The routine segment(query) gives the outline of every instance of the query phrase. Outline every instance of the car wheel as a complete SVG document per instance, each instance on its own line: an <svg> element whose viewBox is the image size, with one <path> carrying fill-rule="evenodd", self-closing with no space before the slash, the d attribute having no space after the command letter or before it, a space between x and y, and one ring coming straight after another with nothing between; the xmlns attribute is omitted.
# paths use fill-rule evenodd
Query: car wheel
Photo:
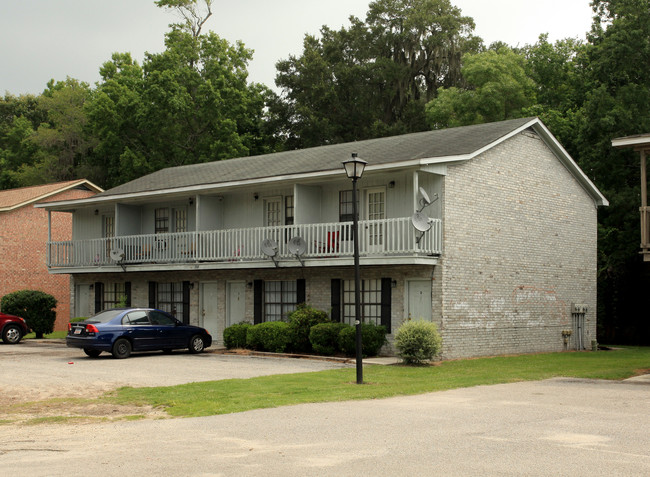
<svg viewBox="0 0 650 477"><path fill-rule="evenodd" d="M84 348L83 350L85 354L91 358L97 358L101 353L101 351L87 348Z"/></svg>
<svg viewBox="0 0 650 477"><path fill-rule="evenodd" d="M132 350L131 343L127 339L121 338L113 344L112 354L114 358L121 359L128 358L130 355Z"/></svg>
<svg viewBox="0 0 650 477"><path fill-rule="evenodd" d="M203 351L205 346L204 340L202 336L198 335L194 335L191 339L188 348L190 353L199 353Z"/></svg>
<svg viewBox="0 0 650 477"><path fill-rule="evenodd" d="M22 339L21 331L19 327L12 325L8 325L4 330L2 334L2 339L4 343L11 344L16 344Z"/></svg>

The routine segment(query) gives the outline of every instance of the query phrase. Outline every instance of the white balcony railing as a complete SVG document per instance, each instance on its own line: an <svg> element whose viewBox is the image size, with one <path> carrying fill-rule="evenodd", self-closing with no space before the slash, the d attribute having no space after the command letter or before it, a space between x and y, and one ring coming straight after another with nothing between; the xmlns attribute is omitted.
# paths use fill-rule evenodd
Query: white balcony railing
<svg viewBox="0 0 650 477"><path fill-rule="evenodd" d="M353 256L352 222L336 223L305 224L285 226L142 235L125 236L97 239L48 243L48 268L73 267L88 267L117 264L111 257L111 251L119 249L125 252L120 264L215 262L260 261L270 259L261 251L261 242L265 239L274 239L278 245L277 259L289 259L293 257L288 248L288 242L292 237L301 236L306 244L306 253L300 258L309 259ZM409 217L402 218L366 221L359 221L360 256L404 256L413 255L424 256L441 254L442 245L442 229L440 220L434 220L431 228L417 241L420 233L414 230Z"/></svg>

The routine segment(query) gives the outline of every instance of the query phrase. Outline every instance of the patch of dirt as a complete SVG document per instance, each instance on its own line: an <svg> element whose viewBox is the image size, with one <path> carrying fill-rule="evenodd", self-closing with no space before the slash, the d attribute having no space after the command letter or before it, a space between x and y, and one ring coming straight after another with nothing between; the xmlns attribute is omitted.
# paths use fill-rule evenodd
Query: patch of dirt
<svg viewBox="0 0 650 477"><path fill-rule="evenodd" d="M59 422L70 423L95 423L99 421L111 421L133 419L156 419L169 418L168 414L161 409L149 406L121 405L99 400L96 396L101 395L96 393L92 396L69 395L56 397L48 396L43 399L33 400L0 391L0 424L25 425Z"/></svg>
<svg viewBox="0 0 650 477"><path fill-rule="evenodd" d="M634 376L640 376L650 374L650 368L647 368L643 369L639 369L635 370L635 372Z"/></svg>

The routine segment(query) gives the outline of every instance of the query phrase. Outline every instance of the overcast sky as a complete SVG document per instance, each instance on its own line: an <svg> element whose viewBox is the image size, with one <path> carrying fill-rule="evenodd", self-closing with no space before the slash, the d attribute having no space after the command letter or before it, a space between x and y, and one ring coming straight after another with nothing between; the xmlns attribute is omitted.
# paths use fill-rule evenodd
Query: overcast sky
<svg viewBox="0 0 650 477"><path fill-rule="evenodd" d="M172 12L155 7L153 0L0 0L0 94L41 93L50 79L63 80L68 76L93 84L99 80L99 68L115 52L129 52L140 64L145 52L159 52L163 50L163 40L169 24L178 21ZM348 19L351 14L364 20L370 0L215 0L213 13L203 30L211 30L231 42L240 40L255 53L249 68L249 79L274 88L275 62L292 54L301 54L304 33L317 34L323 24L335 29L349 25ZM535 43L540 33L548 33L551 41L568 37L584 39L591 24L592 11L587 0L452 0L452 4L461 8L463 14L474 18L476 25L475 33L487 44L499 40L513 46Z"/></svg>

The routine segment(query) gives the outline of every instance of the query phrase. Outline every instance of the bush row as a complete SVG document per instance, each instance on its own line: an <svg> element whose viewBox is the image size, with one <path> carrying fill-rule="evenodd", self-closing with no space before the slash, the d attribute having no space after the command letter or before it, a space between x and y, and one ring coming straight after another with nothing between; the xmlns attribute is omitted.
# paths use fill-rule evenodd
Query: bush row
<svg viewBox="0 0 650 477"><path fill-rule="evenodd" d="M331 322L325 312L301 304L297 310L289 314L287 322L279 321L262 323L254 325L245 322L228 326L223 333L224 344L228 349L239 348L246 348L260 351L307 353L315 352L319 354L330 355L341 353L352 356L356 351L356 331L355 327L343 323ZM362 324L362 348L364 356L376 356L386 341L386 327L370 324Z"/></svg>

